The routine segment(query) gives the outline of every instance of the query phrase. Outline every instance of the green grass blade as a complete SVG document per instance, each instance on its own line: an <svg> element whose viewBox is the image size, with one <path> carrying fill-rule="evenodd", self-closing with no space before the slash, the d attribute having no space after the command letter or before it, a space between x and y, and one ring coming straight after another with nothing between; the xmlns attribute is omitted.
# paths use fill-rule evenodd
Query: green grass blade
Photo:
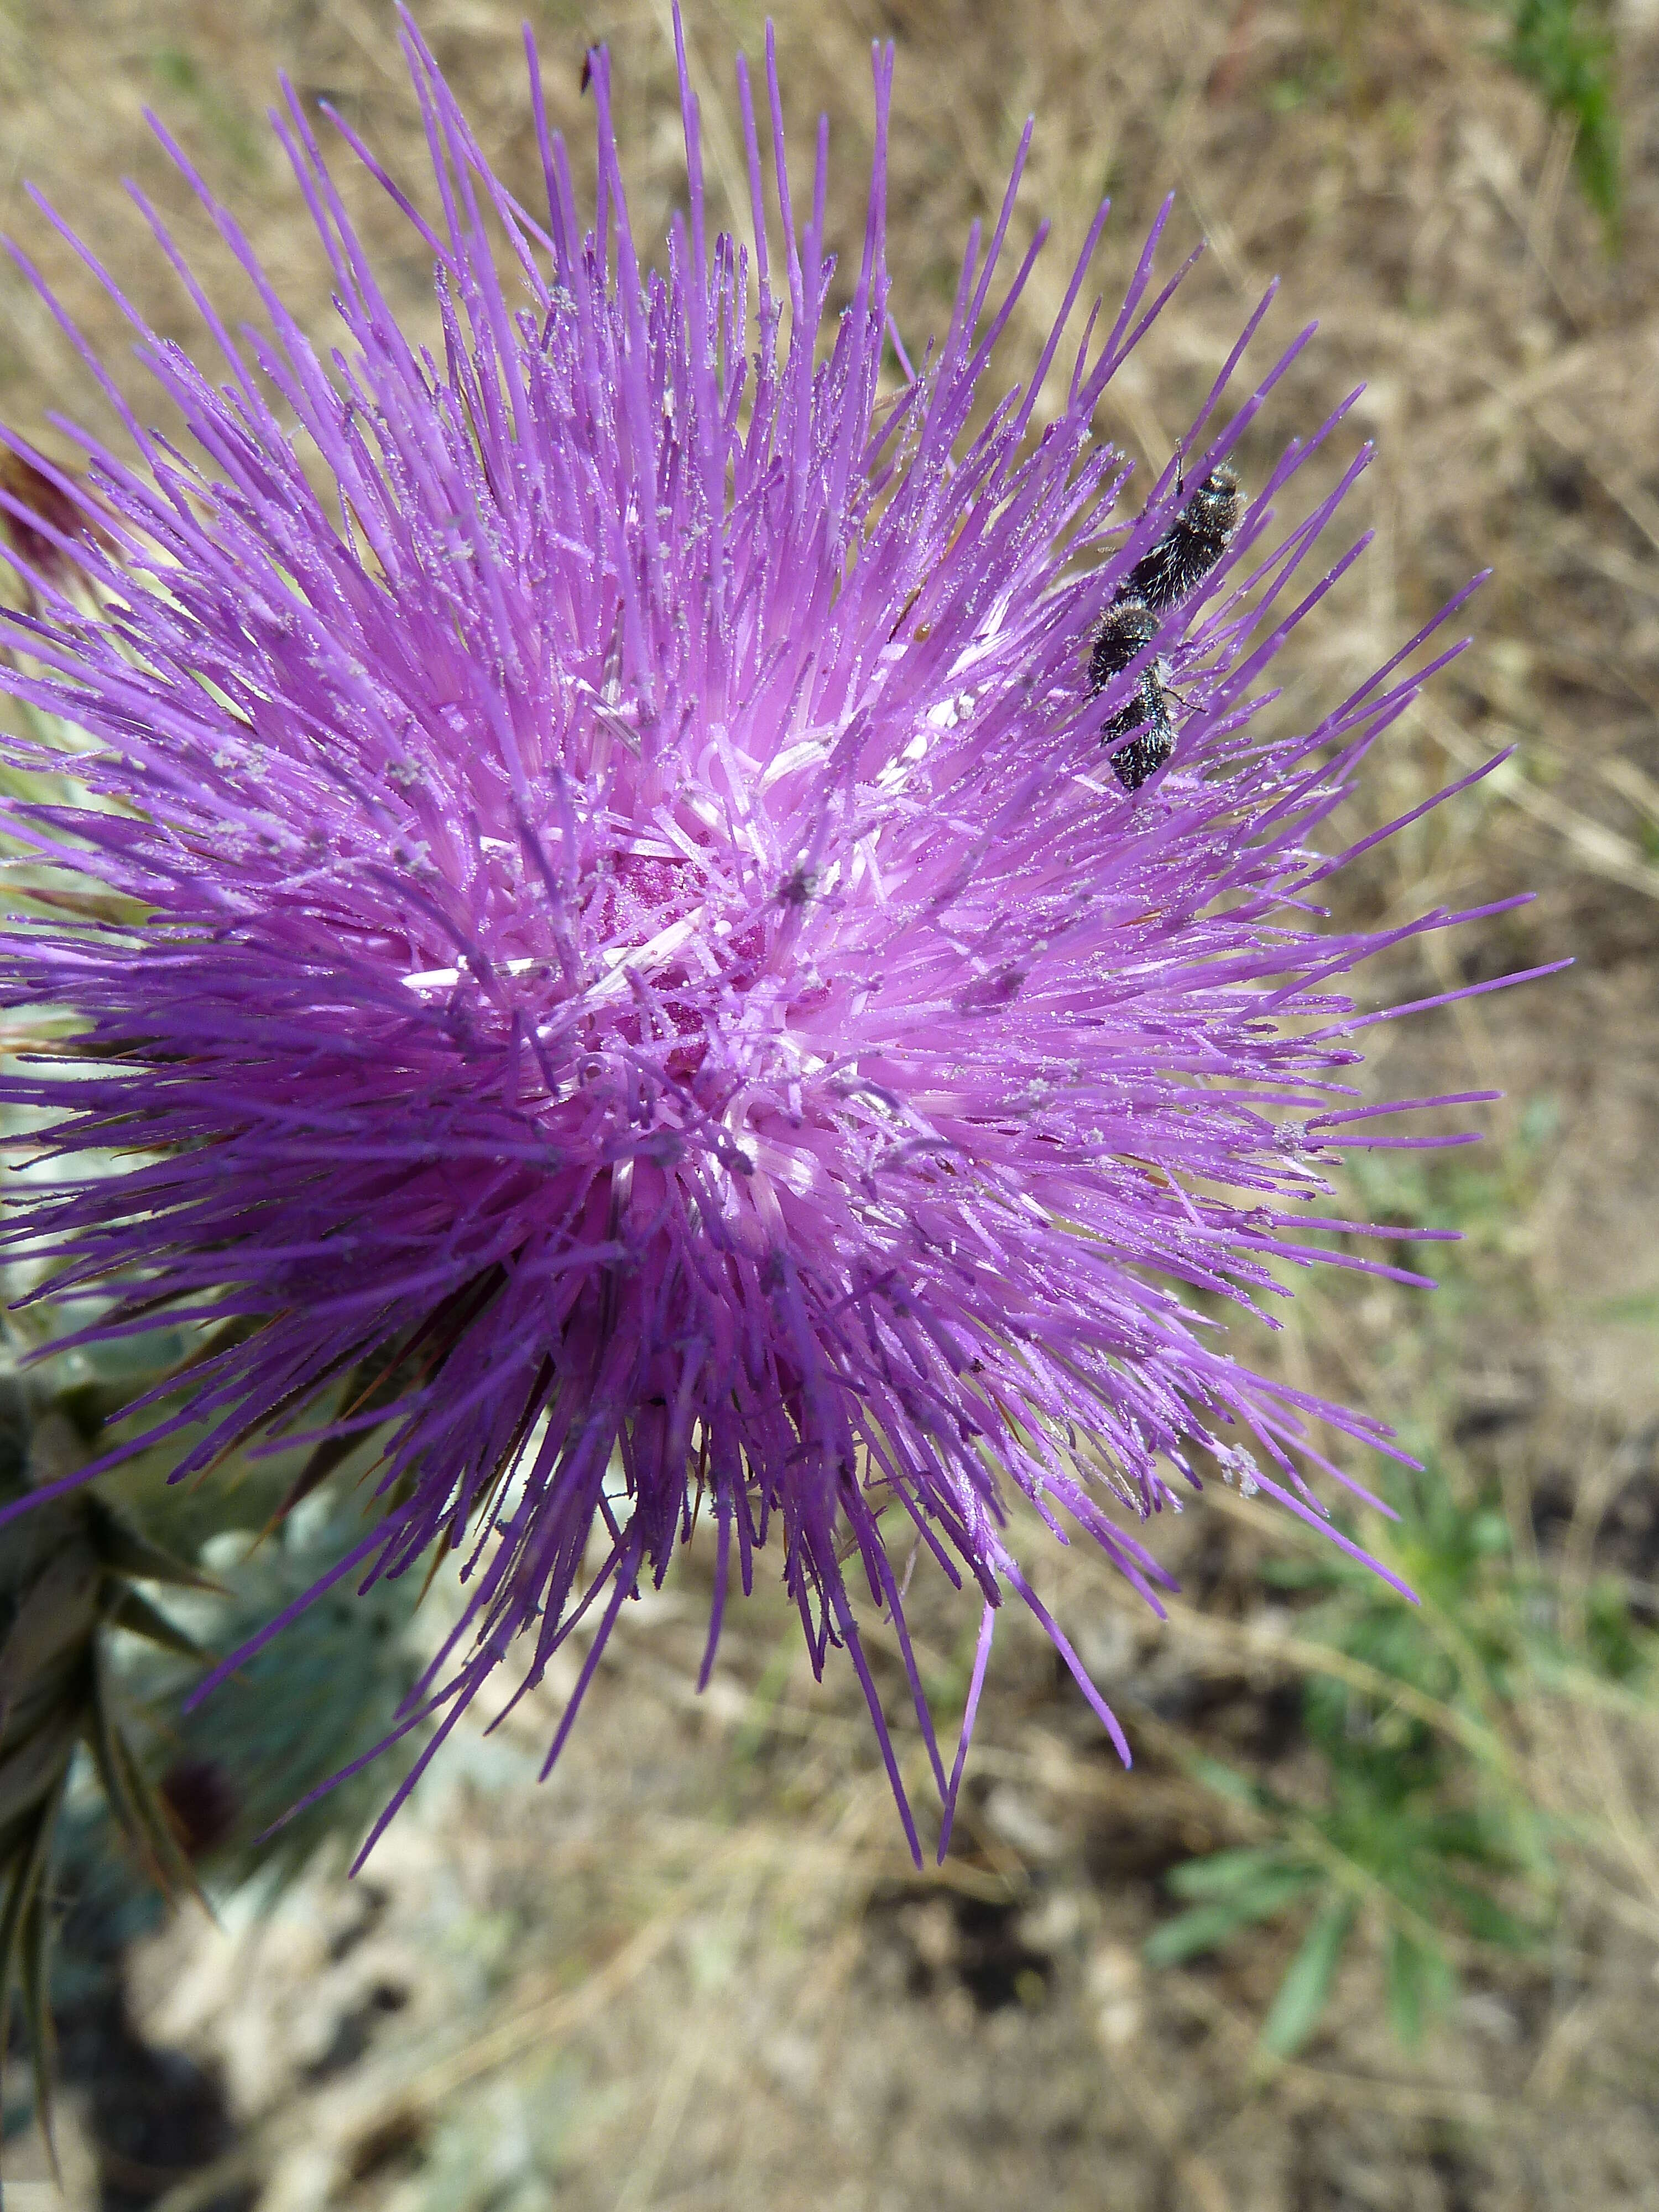
<svg viewBox="0 0 1659 2212"><path fill-rule="evenodd" d="M1278 1990L1261 2031L1261 2047L1265 2053L1279 2059L1291 2057L1310 2037L1328 2002L1342 1954L1357 1913L1357 1900L1345 1895L1332 1899L1320 1910Z"/></svg>
<svg viewBox="0 0 1659 2212"><path fill-rule="evenodd" d="M1320 1879L1312 1869L1295 1868L1224 1902L1205 1904L1177 1916L1155 1930L1146 1943L1143 1955L1152 1966L1169 1966L1218 1948L1243 1928L1276 1916Z"/></svg>

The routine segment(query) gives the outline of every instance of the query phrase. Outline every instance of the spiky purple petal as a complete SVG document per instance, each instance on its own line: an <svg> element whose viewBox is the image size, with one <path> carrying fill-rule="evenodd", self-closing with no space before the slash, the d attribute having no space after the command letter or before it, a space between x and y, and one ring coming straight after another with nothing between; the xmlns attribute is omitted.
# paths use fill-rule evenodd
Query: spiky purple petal
<svg viewBox="0 0 1659 2212"><path fill-rule="evenodd" d="M1084 1674L1008 1549L1005 1488L1088 1533L1151 1601L1167 1576L1106 1509L1146 1519L1198 1480L1196 1450L1316 1523L1310 1422L1398 1456L1382 1425L1251 1370L1186 1301L1196 1291L1254 1310L1286 1260L1422 1279L1310 1237L1382 1233L1308 1210L1346 1137L1359 1011L1331 988L1369 953L1461 918L1441 911L1388 933L1319 931L1307 896L1335 865L1316 841L1426 672L1406 672L1432 626L1309 732L1280 734L1251 688L1361 548L1320 569L1317 550L1366 454L1282 537L1273 504L1346 411L1284 453L1216 565L1159 630L1184 700L1175 760L1130 799L1101 756L1102 720L1130 699L1141 663L1090 696L1089 641L1114 592L1177 512L1175 459L1127 530L1114 514L1124 469L1091 428L1102 391L1175 286L1150 301L1157 232L1103 339L1092 316L1054 421L1037 413L1105 216L1091 229L1036 376L972 430L975 396L1042 241L991 305L1029 132L987 252L970 240L950 330L918 376L889 322L884 167L892 51L876 53L877 157L852 303L831 320L822 170L804 228L790 197L769 35L772 180L785 263L769 260L762 130L739 70L755 242L708 241L696 108L679 54L690 198L659 272L641 270L611 124L609 61L594 52L599 211L582 232L563 147L536 102L549 204L540 225L493 178L422 41L404 20L443 213L435 230L345 131L434 257L443 359L400 334L295 96L275 123L331 263L348 344L321 359L185 156L166 141L264 306L263 332L233 335L152 217L228 368L221 385L140 325L141 349L200 458L147 433L86 349L139 463L85 437L100 532L68 544L102 602L95 618L35 574L36 614L4 622L15 694L88 732L85 805L13 805L10 829L45 860L143 903L134 924L15 925L0 1002L76 1009L74 1053L13 1066L0 1098L52 1115L58 1154L128 1153L123 1173L33 1185L10 1237L55 1261L51 1296L90 1302L89 1338L189 1316L258 1323L206 1356L149 1439L181 1435L180 1479L248 1437L386 1422L322 1395L365 1364L400 1380L377 1482L384 1514L342 1571L396 1575L453 1544L472 1593L418 1700L448 1725L507 1656L533 1685L580 1619L599 1618L557 1749L623 1602L665 1569L705 1499L718 1544L706 1680L731 1586L775 1540L815 1667L844 1644L864 1684L913 1848L921 1848L858 1628L853 1583L892 1620L947 1813L957 1795L997 1605L1013 1589ZM945 1777L884 1543L903 1523L986 1607L959 1752ZM1232 453L1309 333L1202 446L1258 310L1182 447L1194 481Z"/></svg>

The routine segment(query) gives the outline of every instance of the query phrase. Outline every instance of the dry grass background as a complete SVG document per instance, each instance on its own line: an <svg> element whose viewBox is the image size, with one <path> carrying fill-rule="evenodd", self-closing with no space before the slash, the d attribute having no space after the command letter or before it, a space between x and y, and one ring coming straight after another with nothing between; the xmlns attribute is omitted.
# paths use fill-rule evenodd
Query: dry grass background
<svg viewBox="0 0 1659 2212"><path fill-rule="evenodd" d="M1254 1565L1290 1538L1227 1495L1162 1533L1188 1595L1160 1633L1087 1558L1045 1556L1046 1589L1125 1711L1139 1762L1124 1777L1037 1639L1010 1627L986 1701L961 1854L939 1877L913 1875L850 1684L812 1688L781 1603L764 1597L733 1621L709 1695L693 1698L699 1565L625 1625L554 1784L532 1788L549 1714L521 1709L509 1737L461 1745L357 1885L313 1877L270 1920L183 1918L133 1964L135 2002L151 2037L220 2062L243 2148L208 2179L106 2171L106 2203L384 2207L401 2212L878 2212L913 2207L1285 2212L1659 2206L1659 1878L1650 1730L1541 1699L1510 1724L1504 1747L1537 1800L1579 1823L1553 1949L1525 1966L1472 1956L1460 2006L1413 2057L1381 2026L1373 1948L1355 1951L1323 2031L1296 2064L1257 2065L1253 2039L1294 1937L1271 1930L1189 1969L1149 1975L1139 1957L1170 1863L1251 1832L1184 1763L1197 1745L1296 1782L1294 1621L1261 1592ZM1352 503L1373 550L1291 658L1287 718L1368 673L1472 569L1492 565L1474 649L1389 738L1363 804L1376 820L1511 743L1510 766L1374 858L1342 894L1368 918L1534 886L1535 905L1375 978L1379 1000L1573 953L1568 976L1374 1035L1376 1093L1504 1083L1485 1209L1456 1295L1307 1291L1277 1356L1444 1444L1457 1482L1499 1482L1518 1549L1583 1579L1617 1532L1632 1587L1659 1583L1653 1294L1659 1285L1659 8L1628 3L1620 21L1628 207L1622 260L1610 263L1571 177L1571 140L1492 53L1492 18L1439 0L1159 1L785 0L777 27L793 144L832 118L831 235L855 240L870 140L868 40L898 40L890 240L900 326L920 339L943 324L968 223L994 210L1025 112L1039 119L1016 236L1051 218L1055 252L1010 337L1008 374L1033 354L1097 196L1117 202L1098 276L1109 295L1167 191L1178 251L1205 233L1212 250L1103 406L1100 432L1160 465L1266 280L1283 280L1273 330L1323 325L1270 413L1272 436L1311 428L1356 380L1379 458ZM210 270L222 258L140 122L152 100L241 219L305 324L327 333L325 281L260 118L279 69L336 104L404 179L422 173L419 125L380 0L0 0L0 207L136 392L118 316L21 196L38 181L117 270L143 315L193 349L199 332L115 180L134 174ZM577 69L589 37L612 41L637 228L658 235L681 178L664 0L532 3L555 120L584 146ZM527 199L535 186L514 0L428 0L416 10L493 160ZM49 407L92 404L40 307L12 273L0 277L0 415L34 436ZM763 35L748 0L690 0L692 51L720 190L738 176L728 58ZM346 184L399 311L429 321L428 270L365 180ZM929 1665L948 1672L963 1624L924 1597ZM85 2106L65 2136L70 2198L92 2203Z"/></svg>

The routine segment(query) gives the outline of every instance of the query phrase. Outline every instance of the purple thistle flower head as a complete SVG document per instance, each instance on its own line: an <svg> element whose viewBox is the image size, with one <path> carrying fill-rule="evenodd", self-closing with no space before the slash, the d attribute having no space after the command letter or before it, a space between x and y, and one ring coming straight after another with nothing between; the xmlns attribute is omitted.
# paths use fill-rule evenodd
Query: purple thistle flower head
<svg viewBox="0 0 1659 2212"><path fill-rule="evenodd" d="M1321 573L1322 538L1364 456L1296 527L1275 533L1272 502L1334 424L1288 451L1105 671L1094 641L1195 500L1219 502L1216 475L1286 364L1215 428L1257 312L1170 466L1126 526L1122 462L1091 429L1100 394L1174 286L1152 297L1155 232L1119 311L1060 352L1106 212L1091 230L1036 374L973 428L975 395L1035 256L1003 275L1017 170L988 247L970 240L949 330L915 371L888 319L883 162L893 52L876 53L876 163L851 304L832 316L822 154L810 209L792 197L769 37L765 130L739 64L753 237L708 239L696 105L680 57L690 207L647 274L629 225L602 51L592 56L599 204L584 228L562 145L537 107L548 209L532 216L491 174L411 21L403 21L443 213L434 228L341 124L434 259L442 350L413 344L386 307L298 100L275 123L333 267L345 344L319 357L224 210L171 148L264 305L263 329L234 335L155 224L225 361L219 383L153 334L141 350L194 442L185 453L143 427L82 343L137 458L82 434L90 486L48 472L100 535L0 495L0 506L93 577L97 610L23 559L33 611L5 621L15 695L88 733L82 805L12 805L10 831L62 871L137 904L13 928L3 1002L74 1008L73 1088L49 1060L13 1068L0 1096L53 1115L52 1146L73 1164L118 1143L122 1171L35 1185L10 1234L55 1255L51 1295L93 1302L84 1339L179 1321L227 1324L143 1441L181 1435L179 1476L306 1417L327 1444L382 1425L379 1517L337 1573L392 1576L459 1547L471 1601L410 1711L453 1719L503 1660L533 1684L578 1620L599 1623L550 1765L618 1613L708 1516L716 1560L709 1661L732 1589L773 1547L817 1668L841 1645L862 1678L913 1847L918 1839L858 1633L860 1607L891 1614L947 1809L960 1783L935 1747L887 1544L919 1541L984 1607L963 1750L999 1607L1012 1592L1041 1618L1127 1757L1122 1735L1017 1565L1005 1519L1012 1493L1085 1531L1152 1602L1164 1575L1132 1531L1213 1463L1321 1526L1310 1419L1388 1450L1386 1430L1251 1371L1188 1293L1254 1306L1279 1260L1397 1271L1321 1245L1322 1163L1368 1115L1345 1079L1364 1021L1332 984L1388 936L1319 933L1320 830L1424 676L1409 647L1310 732L1273 734L1252 698L1277 647L1358 550ZM1101 738L1139 699L1164 717L1174 749L1127 790Z"/></svg>

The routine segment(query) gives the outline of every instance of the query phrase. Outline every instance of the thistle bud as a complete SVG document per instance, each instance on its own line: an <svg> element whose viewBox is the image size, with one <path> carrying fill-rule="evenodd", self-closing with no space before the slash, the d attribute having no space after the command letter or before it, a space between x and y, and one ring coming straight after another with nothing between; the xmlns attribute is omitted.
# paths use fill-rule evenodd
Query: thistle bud
<svg viewBox="0 0 1659 2212"><path fill-rule="evenodd" d="M52 2038L46 1997L50 1881L54 1837L76 1748L88 1747L110 1807L153 1875L167 1887L191 1878L172 1826L144 1778L118 1710L108 1660L108 1631L118 1626L180 1653L194 1650L190 1639L137 1588L137 1580L201 1584L203 1578L148 1541L89 1491L48 1499L15 1522L0 1552L0 2027L15 1980L21 1989L32 2050L40 2109L48 2113ZM35 1412L16 1376L0 1375L0 1505L15 1503L76 1448L73 1430L55 1407Z"/></svg>
<svg viewBox="0 0 1659 2212"><path fill-rule="evenodd" d="M101 521L76 473L21 445L0 447L0 535L9 550L27 612L40 613L43 600L56 596L88 612L101 611L102 598L91 556L113 553L116 541Z"/></svg>

